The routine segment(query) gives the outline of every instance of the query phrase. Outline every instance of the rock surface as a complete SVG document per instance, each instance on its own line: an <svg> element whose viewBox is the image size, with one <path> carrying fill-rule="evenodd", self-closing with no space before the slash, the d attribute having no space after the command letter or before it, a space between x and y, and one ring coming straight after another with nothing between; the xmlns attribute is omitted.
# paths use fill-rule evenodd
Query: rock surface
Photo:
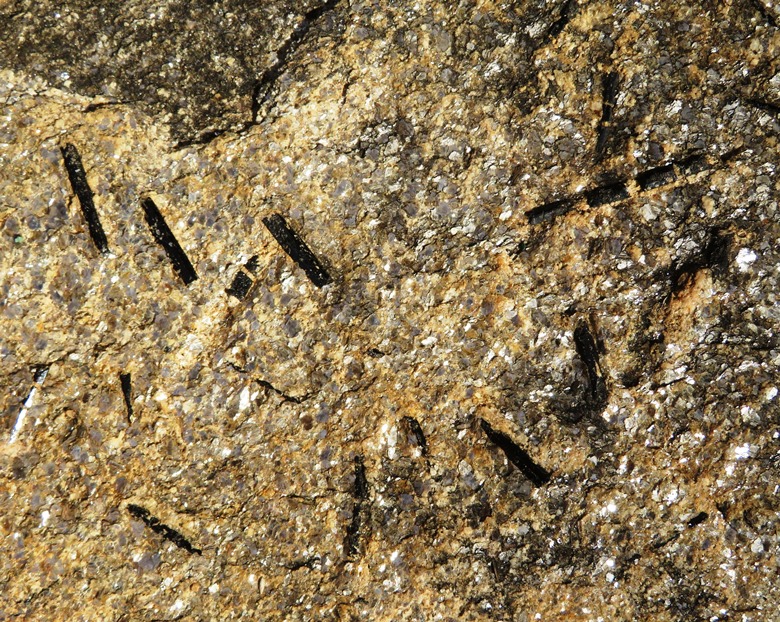
<svg viewBox="0 0 780 622"><path fill-rule="evenodd" d="M718 3L636 2L267 2L15 3L0 9L0 329L0 620L313 620L778 620L780 441L778 306L780 220L777 182L780 79L777 10L766 0Z"/></svg>

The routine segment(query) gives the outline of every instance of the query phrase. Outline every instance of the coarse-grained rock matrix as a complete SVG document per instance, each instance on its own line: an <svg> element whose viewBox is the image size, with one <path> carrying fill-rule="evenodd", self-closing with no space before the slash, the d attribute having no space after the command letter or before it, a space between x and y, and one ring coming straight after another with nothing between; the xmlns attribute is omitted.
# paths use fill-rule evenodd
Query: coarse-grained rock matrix
<svg viewBox="0 0 780 622"><path fill-rule="evenodd" d="M584 0L491 2L172 0L115 2L0 2L0 620L631 620L779 620L780 420L778 145L780 90L778 10L769 0L698 2Z"/></svg>

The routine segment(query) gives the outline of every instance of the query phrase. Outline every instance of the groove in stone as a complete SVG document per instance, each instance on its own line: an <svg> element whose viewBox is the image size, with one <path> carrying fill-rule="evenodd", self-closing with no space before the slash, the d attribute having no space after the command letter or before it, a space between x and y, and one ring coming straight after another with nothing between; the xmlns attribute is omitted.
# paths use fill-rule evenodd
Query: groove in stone
<svg viewBox="0 0 780 622"><path fill-rule="evenodd" d="M735 158L743 153L747 149L744 145L731 149L724 153L719 156L720 161L725 164L729 162Z"/></svg>
<svg viewBox="0 0 780 622"><path fill-rule="evenodd" d="M753 0L753 4L759 12L769 24L776 28L778 27L777 20L776 16L763 4L762 0Z"/></svg>
<svg viewBox="0 0 780 622"><path fill-rule="evenodd" d="M706 244L701 250L681 262L675 262L670 271L671 293L675 294L682 290L699 270L707 268L718 274L726 271L729 263L729 251L732 239L717 228L712 228L709 232Z"/></svg>
<svg viewBox="0 0 780 622"><path fill-rule="evenodd" d="M310 393L299 396L295 396L287 394L277 388L269 382L265 380L255 378L254 381L262 387L280 396L284 400L282 401L291 402L297 404L301 404L313 395Z"/></svg>
<svg viewBox="0 0 780 622"><path fill-rule="evenodd" d="M189 259L170 229L155 203L151 198L147 197L142 199L141 203L144 211L145 219L157 243L163 248L175 271L187 286L198 278L196 273Z"/></svg>
<svg viewBox="0 0 780 622"><path fill-rule="evenodd" d="M214 129L202 133L194 138L178 142L174 145L174 149L177 150L193 146L205 145L210 143L227 132L229 130L223 129Z"/></svg>
<svg viewBox="0 0 780 622"><path fill-rule="evenodd" d="M32 404L36 393L43 384L47 376L49 368L46 366L33 370L33 384L18 415L10 436L9 443L14 443L17 439L23 427L28 411Z"/></svg>
<svg viewBox="0 0 780 622"><path fill-rule="evenodd" d="M80 207L87 224L91 239L95 245L102 254L109 254L109 249L106 236L101 224L93 199L93 193L87 181L86 174L79 152L73 144L67 143L61 149L66 170L73 190L79 200Z"/></svg>
<svg viewBox="0 0 780 622"><path fill-rule="evenodd" d="M752 98L745 100L748 104L768 114L776 116L780 114L780 105L758 99Z"/></svg>
<svg viewBox="0 0 780 622"><path fill-rule="evenodd" d="M264 224L283 249L298 265L315 285L320 288L332 281L331 277L324 266L295 231L291 229L285 220L280 214L276 213L262 219Z"/></svg>
<svg viewBox="0 0 780 622"><path fill-rule="evenodd" d="M277 61L264 72L255 85L253 90L252 107L252 124L257 122L260 109L270 98L274 85L283 72L291 56L299 46L308 33L313 24L325 13L335 8L339 0L328 0L321 5L311 10L305 14L288 39L276 52Z"/></svg>
<svg viewBox="0 0 780 622"><path fill-rule="evenodd" d="M573 10L574 0L566 0L563 4L559 17L550 27L547 33L547 40L553 39L559 35L573 17Z"/></svg>

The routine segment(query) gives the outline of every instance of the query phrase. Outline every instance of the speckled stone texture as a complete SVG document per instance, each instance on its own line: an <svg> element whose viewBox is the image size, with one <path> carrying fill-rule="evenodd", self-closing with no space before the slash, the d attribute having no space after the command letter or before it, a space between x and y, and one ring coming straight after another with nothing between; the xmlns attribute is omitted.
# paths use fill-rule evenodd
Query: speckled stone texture
<svg viewBox="0 0 780 622"><path fill-rule="evenodd" d="M778 145L780 94L778 9L768 0L722 2L480 1L160 2L5 3L0 14L0 620L547 620L780 621L780 410ZM79 154L109 251L102 253L63 156L70 143Z"/></svg>

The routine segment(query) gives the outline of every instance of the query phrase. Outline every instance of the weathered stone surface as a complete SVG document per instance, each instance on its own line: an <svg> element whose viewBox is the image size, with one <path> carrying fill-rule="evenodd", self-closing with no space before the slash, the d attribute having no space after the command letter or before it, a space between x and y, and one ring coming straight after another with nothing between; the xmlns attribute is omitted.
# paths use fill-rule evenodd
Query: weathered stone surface
<svg viewBox="0 0 780 622"><path fill-rule="evenodd" d="M778 264L778 34L768 4L743 0L723 4L587 2L338 3L307 6L309 20L275 66L275 53L302 18L273 18L256 42L236 39L234 57L264 57L238 77L155 77L141 66L122 88L141 90L144 103L94 103L122 66L97 54L53 53L44 10L26 9L1 27L32 42L29 52L8 53L0 78L0 327L0 591L0 619L218 619L775 620L780 602L778 583ZM111 254L97 249L63 164L61 146L78 148ZM198 278L184 280L147 225L141 201L152 198ZM169 39L175 55L222 52L217 17ZM262 222L279 213L322 266L307 275ZM197 83L225 100L225 108L194 107L180 119L166 113L172 101ZM113 43L123 11L152 10L136 3L83 30ZM128 35L126 61L151 58L140 34ZM180 141L247 119L251 122L197 145ZM181 3L161 3L154 14L173 16ZM78 23L61 22L53 30L75 37ZM255 92L254 121L250 93L272 66L275 74Z"/></svg>
<svg viewBox="0 0 780 622"><path fill-rule="evenodd" d="M11 68L31 71L45 78L51 86L99 98L90 105L120 101L156 114L171 127L174 137L183 142L202 140L220 131L246 126L253 121L253 98L265 75L278 64L289 40L296 40L296 30L307 30L306 15L320 10L329 3L315 0L255 2L245 0L195 1L114 1L72 0L61 2L23 0L11 3L0 13L0 58Z"/></svg>

